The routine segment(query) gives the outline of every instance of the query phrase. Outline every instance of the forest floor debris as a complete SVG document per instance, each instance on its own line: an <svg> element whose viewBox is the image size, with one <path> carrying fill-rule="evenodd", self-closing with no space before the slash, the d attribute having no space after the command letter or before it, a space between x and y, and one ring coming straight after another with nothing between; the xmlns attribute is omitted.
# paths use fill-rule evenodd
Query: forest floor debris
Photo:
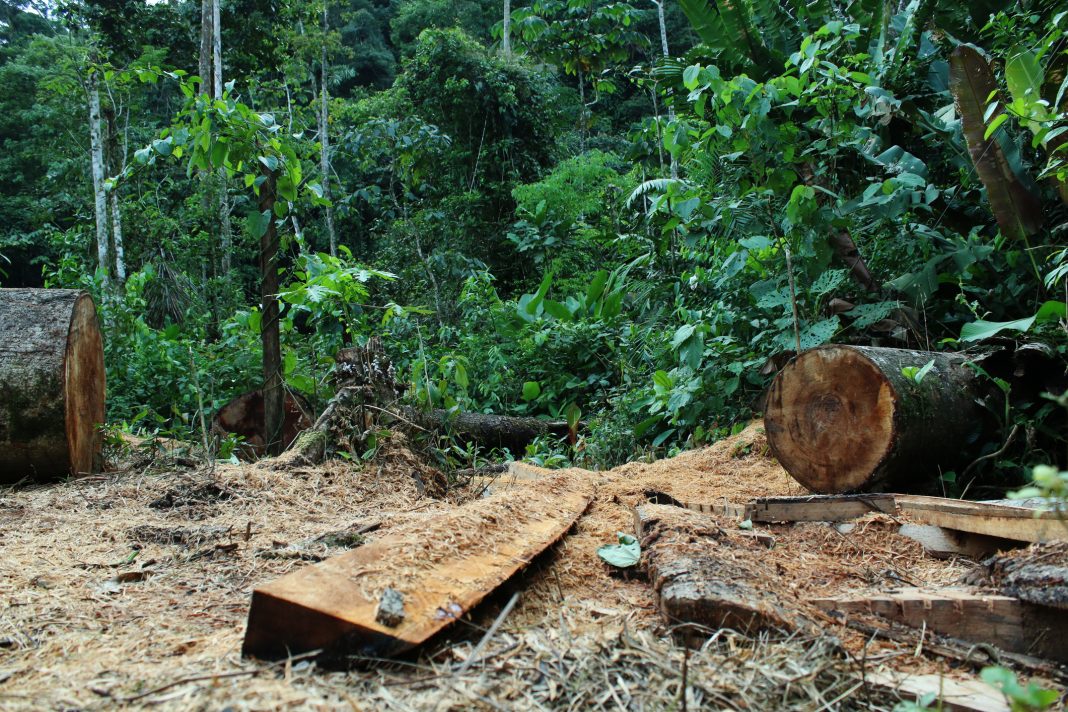
<svg viewBox="0 0 1068 712"><path fill-rule="evenodd" d="M653 591L641 577L612 576L595 549L634 529L632 508L653 488L683 502L744 502L759 496L803 494L800 488L767 454L762 430L754 425L736 437L664 461L628 464L603 474L574 470L575 476L597 478L597 496L568 536L461 622L411 655L395 659L296 657L276 664L240 658L251 589L314 561L421 522L481 494L478 484L457 485L441 492L440 478L400 442L390 443L372 465L333 460L318 466L277 469L270 463L170 469L160 460L104 476L0 492L0 707L11 709L69 708L106 709L122 704L160 709L272 709L293 705L311 709L665 709L752 709L891 709L898 699L887 688L866 684L867 675L881 670L969 678L983 662L965 663L957 654L938 654L939 642L911 631L860 630L824 616L817 627L785 636L719 630L694 651L681 645L659 613ZM902 585L944 586L958 582L976 567L964 559L934 560L918 543L897 533L899 522L884 514L870 514L845 534L821 522L769 527L776 545L759 553L783 599L795 600ZM519 602L477 653L478 643L515 592ZM708 515L717 526L738 528L736 520ZM168 497L176 506L152 507Z"/></svg>

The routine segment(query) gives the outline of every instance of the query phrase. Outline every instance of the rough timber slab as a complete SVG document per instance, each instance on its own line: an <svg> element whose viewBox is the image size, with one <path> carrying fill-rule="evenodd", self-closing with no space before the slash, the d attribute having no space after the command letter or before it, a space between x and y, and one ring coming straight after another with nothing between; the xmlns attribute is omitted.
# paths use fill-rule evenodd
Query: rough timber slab
<svg viewBox="0 0 1068 712"><path fill-rule="evenodd" d="M916 521L949 529L1026 542L1043 542L1058 539L1068 539L1068 522L1061 519L1058 513L1037 511L1029 508L915 495L896 495L895 499L900 510Z"/></svg>
<svg viewBox="0 0 1068 712"><path fill-rule="evenodd" d="M892 513L896 511L895 496L888 494L861 494L859 495L816 495L796 497L770 497L753 500L746 507L746 516L754 522L844 521L857 518L872 512Z"/></svg>
<svg viewBox="0 0 1068 712"><path fill-rule="evenodd" d="M563 536L586 508L594 492L593 478L574 471L542 480L532 487L518 487L467 504L352 551L291 573L254 591L242 653L271 659L305 651L342 649L377 655L393 654L420 644L470 610L491 592ZM393 628L376 621L376 611L383 592L390 587L403 597L403 620Z"/></svg>
<svg viewBox="0 0 1068 712"><path fill-rule="evenodd" d="M1005 651L1046 658L1060 662L1068 661L1068 623L1059 612L1028 604L1009 596L982 593L974 590L949 588L934 590L905 588L871 595L813 599L812 603L829 612L835 611L846 615L871 614L916 628L922 628L943 635L970 642L990 644Z"/></svg>
<svg viewBox="0 0 1068 712"><path fill-rule="evenodd" d="M961 532L1009 540L1035 543L1068 538L1068 521L1061 519L1059 513L1001 504L968 501L926 496L895 494L860 494L856 495L816 495L796 497L770 497L753 500L746 507L747 516L756 522L844 521L862 516L870 512L905 513L915 522Z"/></svg>
<svg viewBox="0 0 1068 712"><path fill-rule="evenodd" d="M760 583L775 580L775 574L762 558L766 544L740 533L723 529L707 516L690 510L668 505L642 504L635 508L636 533L642 545L648 576L656 594L660 610L669 624L680 627L688 640L698 639L682 624L693 624L705 629L729 628L750 633L758 631L789 631L804 627L805 623L775 592Z"/></svg>

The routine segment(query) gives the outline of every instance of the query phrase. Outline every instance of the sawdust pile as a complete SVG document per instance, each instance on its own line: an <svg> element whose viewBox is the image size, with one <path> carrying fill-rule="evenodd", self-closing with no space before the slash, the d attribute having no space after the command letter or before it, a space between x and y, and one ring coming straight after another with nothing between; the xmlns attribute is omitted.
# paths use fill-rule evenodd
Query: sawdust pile
<svg viewBox="0 0 1068 712"><path fill-rule="evenodd" d="M863 666L900 663L916 646L871 642L842 628L783 639L721 631L696 651L686 651L669 636L647 582L610 575L594 551L633 527L631 509L651 487L687 502L746 501L756 496L802 493L767 453L763 431L757 426L711 447L650 464L632 463L607 473L574 472L595 481L598 493L573 532L474 614L414 656L396 662L351 658L329 668L308 658L270 664L239 657L251 589L293 570L397 530L414 527L478 494L476 486L445 486L424 462L397 441L373 464L333 461L317 467L275 469L270 462L184 469L153 462L102 477L0 492L0 706L6 709L74 708L109 709L120 703L167 709L274 709L291 705L311 709L662 709L687 703L691 709L890 709L896 700L864 684ZM783 568L784 591L795 597L833 590L844 584L880 586L892 577L927 585L951 583L967 571L963 564L932 561L916 544L897 535L887 519L871 515L847 536L821 524L772 529L778 545L766 554L770 566ZM480 656L463 674L458 671L511 591L520 591L520 603ZM939 672L946 664L921 658L908 664Z"/></svg>

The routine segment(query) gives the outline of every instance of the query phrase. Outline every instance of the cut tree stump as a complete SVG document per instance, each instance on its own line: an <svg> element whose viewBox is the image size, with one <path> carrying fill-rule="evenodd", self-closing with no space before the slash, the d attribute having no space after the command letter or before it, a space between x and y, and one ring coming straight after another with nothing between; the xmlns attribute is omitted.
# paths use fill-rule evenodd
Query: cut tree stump
<svg viewBox="0 0 1068 712"><path fill-rule="evenodd" d="M100 428L105 419L105 375L102 341L93 300L88 293L78 290L28 289L0 289L0 482L14 482L26 477L54 477L85 474L99 469L102 463L102 434Z"/></svg>
<svg viewBox="0 0 1068 712"><path fill-rule="evenodd" d="M940 353L857 346L831 345L806 351L790 361L773 382L769 390L764 419L770 449L789 474L809 490L818 493L842 493L873 490L889 485L922 487L961 461L980 432L981 414L975 402L978 386L973 374L959 358ZM903 369L921 369L933 361L933 366L921 379L904 374Z"/></svg>
<svg viewBox="0 0 1068 712"><path fill-rule="evenodd" d="M761 558L767 544L742 532L730 532L717 526L707 515L669 505L643 504L634 509L636 534L641 544L649 580L655 592L661 613L669 624L676 627L685 641L696 644L706 638L699 633L728 628L749 634L761 631L789 632L805 628L807 623L773 590L770 583L777 580L777 575Z"/></svg>
<svg viewBox="0 0 1068 712"><path fill-rule="evenodd" d="M812 603L827 611L848 615L876 615L889 620L972 643L990 644L1008 652L1047 658L1062 663L1068 661L1068 623L1059 611L1028 604L1010 596L990 594L968 589L950 589L928 590L916 588L906 588L877 594L813 599Z"/></svg>
<svg viewBox="0 0 1068 712"><path fill-rule="evenodd" d="M220 408L213 417L211 429L216 436L223 438L230 434L240 435L243 439L241 454L249 459L266 455L265 436L265 416L263 395L260 389L239 395ZM291 392L286 392L283 404L282 440L285 447L290 446L299 434L313 425L310 416L310 407L304 399Z"/></svg>
<svg viewBox="0 0 1068 712"><path fill-rule="evenodd" d="M254 590L242 653L268 659L314 650L342 650L374 655L390 655L417 646L471 610L483 599L560 538L586 509L594 493L593 479L570 473L546 478L528 487L517 487L417 523L373 543L300 570ZM392 614L386 624L380 620L379 607L385 594ZM399 594L402 604L398 609L396 596L386 593L387 589Z"/></svg>

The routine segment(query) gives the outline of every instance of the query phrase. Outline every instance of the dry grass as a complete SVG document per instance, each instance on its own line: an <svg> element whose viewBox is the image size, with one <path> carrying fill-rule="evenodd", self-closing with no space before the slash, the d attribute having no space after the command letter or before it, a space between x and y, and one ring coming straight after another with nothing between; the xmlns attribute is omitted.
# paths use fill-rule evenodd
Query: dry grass
<svg viewBox="0 0 1068 712"><path fill-rule="evenodd" d="M427 497L428 468L397 442L375 464L363 467L337 460L315 468L272 469L270 463L185 470L142 463L104 477L0 492L0 709L110 709L120 705L172 709L681 709L739 709L890 709L893 699L864 685L861 670L889 665L928 672L946 670L945 662L914 656L915 644L876 643L845 628L828 629L816 637L775 640L719 631L700 650L688 652L675 643L644 581L610 576L594 551L632 527L630 508L650 486L685 501L746 500L754 496L799 493L796 485L765 455L762 433L752 428L737 438L671 460L598 473L599 493L570 536L448 634L407 659L392 661L297 659L274 664L242 659L239 654L251 588L359 542L396 531L413 529L474 494L473 488L455 488L442 500ZM965 571L961 564L936 562L875 516L846 536L816 524L775 530L780 545L767 553L773 563L788 568L797 598L842 587L883 586L887 570L934 584L950 583ZM466 670L462 666L511 592L519 591L519 604Z"/></svg>

